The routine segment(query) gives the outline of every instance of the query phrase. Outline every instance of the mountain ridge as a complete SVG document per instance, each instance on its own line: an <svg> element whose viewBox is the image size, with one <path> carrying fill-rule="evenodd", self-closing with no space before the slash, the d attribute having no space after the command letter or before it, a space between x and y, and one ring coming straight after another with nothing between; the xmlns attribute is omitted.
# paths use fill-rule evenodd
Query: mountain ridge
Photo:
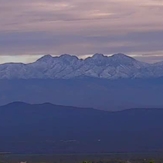
<svg viewBox="0 0 163 163"><path fill-rule="evenodd" d="M155 108L157 107L153 108L151 107L142 108L144 107L134 108L134 107L129 109L117 110L113 111L109 110L102 110L98 109L91 107L93 108L75 106L71 106L54 104L49 102L37 103L31 103L19 101L15 101L4 105L0 105L0 110L5 107L12 107L14 108L16 106L15 110L18 107L22 107L26 106L30 107L31 106L32 108L41 106L48 107L60 107L60 109L64 108L65 109L75 109L84 111L87 110L93 110L99 112L116 113L130 112L143 111L152 111L156 110L159 111L163 111L163 108L159 107L161 108Z"/></svg>
<svg viewBox="0 0 163 163"><path fill-rule="evenodd" d="M79 59L76 55L64 54L60 56L54 57L49 54L42 57L32 63L27 64L19 63L10 63L0 64L0 79L57 79L67 79L85 76L88 77L104 78L109 79L132 78L130 79L137 78L155 78L163 76L163 63L159 62L154 64L151 64L139 61L122 53L118 53L111 56L107 56L97 53L90 57L83 59Z"/></svg>
<svg viewBox="0 0 163 163"><path fill-rule="evenodd" d="M0 145L0 151L7 151L11 153L36 154L36 153L45 154L54 154L61 153L59 154L70 153L97 153L120 152L139 152L144 151L146 152L155 150L162 151L163 149L163 140L161 139L163 135L163 109L133 109L115 112L111 112L93 109L53 105L35 104L27 105L29 104L16 102L14 105L10 105L0 106L0 128L1 134Z"/></svg>
<svg viewBox="0 0 163 163"><path fill-rule="evenodd" d="M15 101L23 101L29 103L38 103L49 102L55 104L69 106L87 107L105 110L118 110L136 107L136 108L145 107L163 107L163 102L162 98L163 94L163 78L145 79L125 79L111 80L99 78L81 77L82 78L78 78L68 79L27 79L0 79L0 105L6 104Z"/></svg>

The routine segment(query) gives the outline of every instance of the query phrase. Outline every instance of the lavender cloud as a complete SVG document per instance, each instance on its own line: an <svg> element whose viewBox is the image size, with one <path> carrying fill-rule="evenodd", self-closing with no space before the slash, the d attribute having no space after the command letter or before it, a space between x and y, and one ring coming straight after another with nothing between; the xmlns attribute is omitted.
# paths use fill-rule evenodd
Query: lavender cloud
<svg viewBox="0 0 163 163"><path fill-rule="evenodd" d="M144 52L153 52L153 57L156 51L163 51L163 22L162 18L163 12L163 0L117 0L70 0L34 0L36 1L28 0L29 1L23 0L0 0L0 56L9 55L34 55L41 55L49 53L56 55L64 53L72 53L80 56L99 52L107 54L119 52L124 52L130 54Z"/></svg>

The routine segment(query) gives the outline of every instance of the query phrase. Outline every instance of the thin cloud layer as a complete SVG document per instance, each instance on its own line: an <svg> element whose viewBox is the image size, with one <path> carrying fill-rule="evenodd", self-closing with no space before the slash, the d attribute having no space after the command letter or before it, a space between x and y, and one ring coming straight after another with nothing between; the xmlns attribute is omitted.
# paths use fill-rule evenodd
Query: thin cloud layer
<svg viewBox="0 0 163 163"><path fill-rule="evenodd" d="M29 1L23 0L0 0L0 56L9 56L24 55L25 59L29 60L30 55L38 55L38 56L49 53L56 55L64 53L72 53L80 56L100 52L105 54L109 54L118 52L122 52L130 54L138 53L138 57L141 57L140 53L148 52L154 56L157 51L163 52L163 22L162 18L163 12L163 0L88 0L90 1L82 0L27 0ZM147 56L145 60L149 60ZM159 59L162 54L159 54ZM151 63L151 56L150 58L149 57Z"/></svg>

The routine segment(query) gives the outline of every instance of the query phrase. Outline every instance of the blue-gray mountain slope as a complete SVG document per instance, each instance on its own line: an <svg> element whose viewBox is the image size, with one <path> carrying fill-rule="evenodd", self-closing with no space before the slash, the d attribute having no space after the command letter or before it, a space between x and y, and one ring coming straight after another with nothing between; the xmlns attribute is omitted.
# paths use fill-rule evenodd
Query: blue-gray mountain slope
<svg viewBox="0 0 163 163"><path fill-rule="evenodd" d="M68 79L72 78L91 77L111 79L128 78L155 78L163 76L163 63L161 62L155 64L151 64L140 62L133 58L123 54L119 53L120 54L115 54L109 57L105 56L102 54L96 54L91 57L84 59L80 59L75 56L65 54L58 57L53 57L50 55L46 55L35 62L29 64L17 63L8 63L0 65L0 79Z"/></svg>
<svg viewBox="0 0 163 163"><path fill-rule="evenodd" d="M20 102L16 102L5 106L0 107L0 152L23 153L45 153L49 154L64 153L94 153L123 152L140 152L163 151L163 145L163 109L133 109L117 112L109 112L91 109L89 108L83 108L69 107L54 105L48 103L36 105L32 105Z"/></svg>

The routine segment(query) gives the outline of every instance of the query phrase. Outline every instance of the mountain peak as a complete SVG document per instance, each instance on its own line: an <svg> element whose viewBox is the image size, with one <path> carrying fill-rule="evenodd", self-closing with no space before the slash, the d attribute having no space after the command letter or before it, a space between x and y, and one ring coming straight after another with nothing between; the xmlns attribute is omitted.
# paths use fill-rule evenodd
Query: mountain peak
<svg viewBox="0 0 163 163"><path fill-rule="evenodd" d="M69 54L63 54L58 57L63 58L69 58L76 57L76 56Z"/></svg>
<svg viewBox="0 0 163 163"><path fill-rule="evenodd" d="M125 59L130 60L134 61L135 59L129 56L122 53L116 53L118 54L114 54L110 57L116 60L127 60Z"/></svg>
<svg viewBox="0 0 163 163"><path fill-rule="evenodd" d="M102 54L100 53L96 53L91 57L95 59L98 58L102 58L106 57Z"/></svg>
<svg viewBox="0 0 163 163"><path fill-rule="evenodd" d="M78 57L74 55L67 54L63 54L60 56L58 57L66 61L71 61L78 60Z"/></svg>
<svg viewBox="0 0 163 163"><path fill-rule="evenodd" d="M115 53L117 54L113 54L112 57L120 57L118 58L122 57L121 58L123 57L132 58L126 55L127 54L119 53Z"/></svg>
<svg viewBox="0 0 163 163"><path fill-rule="evenodd" d="M3 106L7 106L14 107L19 106L24 106L31 105L25 102L19 101L14 101L16 102L12 102L6 105Z"/></svg>
<svg viewBox="0 0 163 163"><path fill-rule="evenodd" d="M31 64L13 64L15 63L9 64L4 64L0 65L0 79L37 79L35 78L44 79L64 79L75 78L83 76L103 78L111 79L126 78L134 78L143 77L141 78L150 77L158 77L163 76L162 70L163 68L162 64L156 65L147 64L139 61L133 58L122 53L118 53L108 57L100 53L96 53L91 57L84 59L79 59L77 56L68 54L63 54L59 56L54 57L48 54L42 57L35 62Z"/></svg>
<svg viewBox="0 0 163 163"><path fill-rule="evenodd" d="M37 60L38 61L46 62L54 58L49 54L48 54L46 55L45 55Z"/></svg>

